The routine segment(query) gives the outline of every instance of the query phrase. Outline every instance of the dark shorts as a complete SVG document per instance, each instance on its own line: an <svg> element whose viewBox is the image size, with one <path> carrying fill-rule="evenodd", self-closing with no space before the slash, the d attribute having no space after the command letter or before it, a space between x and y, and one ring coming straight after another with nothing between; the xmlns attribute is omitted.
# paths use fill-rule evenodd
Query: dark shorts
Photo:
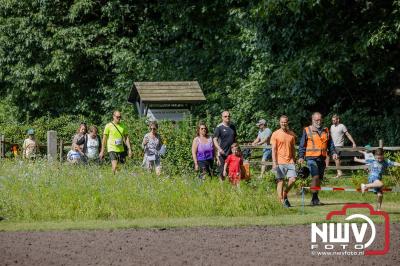
<svg viewBox="0 0 400 266"><path fill-rule="evenodd" d="M210 160L206 160L198 161L199 171L199 177L200 179L204 179L206 174L209 174L207 175L212 176L212 172L214 161L213 159L208 159Z"/></svg>
<svg viewBox="0 0 400 266"><path fill-rule="evenodd" d="M219 159L221 163L222 164L218 167L219 175L222 179L224 178L223 175L223 173L225 161L227 157L227 155L221 155L220 154Z"/></svg>
<svg viewBox="0 0 400 266"><path fill-rule="evenodd" d="M115 161L115 160L122 164L125 163L125 158L126 156L124 152L115 152L111 151L110 153L109 151L109 156L111 161Z"/></svg>
<svg viewBox="0 0 400 266"><path fill-rule="evenodd" d="M307 165L310 171L310 174L312 177L317 176L322 180L324 176L324 173L326 166L325 158L319 158L315 159L306 159Z"/></svg>

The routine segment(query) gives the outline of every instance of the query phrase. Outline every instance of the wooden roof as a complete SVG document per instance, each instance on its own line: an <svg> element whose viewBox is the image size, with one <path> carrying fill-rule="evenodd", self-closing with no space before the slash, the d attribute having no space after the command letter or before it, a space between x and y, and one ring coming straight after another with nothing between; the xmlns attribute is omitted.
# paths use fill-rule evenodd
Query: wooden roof
<svg viewBox="0 0 400 266"><path fill-rule="evenodd" d="M196 81L182 81L178 82L135 82L132 88L129 96L128 101L132 103L139 101L141 101L145 104L150 103L164 104L172 103L197 103L205 101L206 99L198 82Z"/></svg>

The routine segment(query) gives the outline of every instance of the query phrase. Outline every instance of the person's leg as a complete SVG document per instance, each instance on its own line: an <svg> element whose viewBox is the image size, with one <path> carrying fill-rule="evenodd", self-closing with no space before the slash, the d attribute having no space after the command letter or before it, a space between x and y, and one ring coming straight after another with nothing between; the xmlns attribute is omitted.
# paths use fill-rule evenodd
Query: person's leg
<svg viewBox="0 0 400 266"><path fill-rule="evenodd" d="M335 162L336 167L337 171L337 175L336 176L337 178L342 176L343 174L341 170L339 169L340 167L340 159L336 159Z"/></svg>
<svg viewBox="0 0 400 266"><path fill-rule="evenodd" d="M117 169L118 164L118 160L111 160L112 170L113 174L115 174Z"/></svg>
<svg viewBox="0 0 400 266"><path fill-rule="evenodd" d="M222 155L219 155L219 158L220 164L218 168L219 170L219 177L221 181L226 179L225 178L223 175L224 166L226 157L227 156Z"/></svg>
<svg viewBox="0 0 400 266"><path fill-rule="evenodd" d="M118 154L115 152L111 151L110 153L109 151L109 157L111 161L112 170L113 174L115 174L117 169L118 161Z"/></svg>
<svg viewBox="0 0 400 266"><path fill-rule="evenodd" d="M260 177L264 177L263 176L265 172L266 166L264 163L268 160L271 159L272 155L272 150L267 148L265 149L263 149L263 153L261 163L262 161L261 170Z"/></svg>
<svg viewBox="0 0 400 266"><path fill-rule="evenodd" d="M297 175L296 170L296 168L294 164L289 164L287 165L287 169L286 176L287 176L289 180L288 181L287 186L285 190L283 195L285 200L286 197L287 199L287 195L290 190L294 184L296 180Z"/></svg>
<svg viewBox="0 0 400 266"><path fill-rule="evenodd" d="M283 179L279 180L277 182L277 193L278 199L282 204L283 200L283 189L284 183Z"/></svg>
<svg viewBox="0 0 400 266"><path fill-rule="evenodd" d="M384 185L382 181L377 179L378 180L375 180L371 183L365 185L366 188L380 188L384 186L382 185Z"/></svg>
<svg viewBox="0 0 400 266"><path fill-rule="evenodd" d="M310 171L310 173L312 177L311 186L314 187L319 187L320 185L320 171L316 160L307 160L307 165ZM311 190L312 194L311 206L312 205L317 205L319 201L318 195L318 191L314 190Z"/></svg>
<svg viewBox="0 0 400 266"><path fill-rule="evenodd" d="M377 206L376 210L379 210L377 211L381 210L382 203L383 199L383 194L381 191L377 193Z"/></svg>
<svg viewBox="0 0 400 266"><path fill-rule="evenodd" d="M156 175L159 176L161 175L161 171L162 167L161 166L161 161L159 157L154 163L155 163L155 167Z"/></svg>
<svg viewBox="0 0 400 266"><path fill-rule="evenodd" d="M283 198L286 199L289 192L293 186L296 180L296 177L290 177L287 184L285 191L283 193Z"/></svg>
<svg viewBox="0 0 400 266"><path fill-rule="evenodd" d="M278 199L282 204L284 200L283 196L284 186L284 184L285 173L283 167L284 166L279 165L278 165L276 169L276 175L277 189L277 193Z"/></svg>
<svg viewBox="0 0 400 266"><path fill-rule="evenodd" d="M264 174L266 166L264 163L266 162L266 160L263 155L261 162L262 163L261 165L261 169L260 178L262 178Z"/></svg>
<svg viewBox="0 0 400 266"><path fill-rule="evenodd" d="M208 160L207 161L207 172L210 177L214 176L213 175L214 160L212 159Z"/></svg>

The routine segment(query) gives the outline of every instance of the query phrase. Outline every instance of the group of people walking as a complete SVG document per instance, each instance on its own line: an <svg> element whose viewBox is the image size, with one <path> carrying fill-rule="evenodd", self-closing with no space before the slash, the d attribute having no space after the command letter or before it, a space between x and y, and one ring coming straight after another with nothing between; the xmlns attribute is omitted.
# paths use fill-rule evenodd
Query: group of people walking
<svg viewBox="0 0 400 266"><path fill-rule="evenodd" d="M252 146L263 146L262 157L261 178L265 171L265 161L272 159L272 170L275 174L277 186L277 197L284 207L292 207L287 196L297 177L296 164L307 166L312 178L311 187L319 187L324 176L326 166L330 155L340 167L339 155L336 148L344 146L344 135L352 142L353 147L356 147L356 143L344 125L340 123L339 115L332 116L332 125L330 129L323 126L321 113L314 112L311 118L311 124L303 129L299 144L297 159L295 146L296 140L296 135L289 127L289 118L283 114L279 119L279 128L273 132L267 127L266 120L262 119L255 124L259 129L256 139L252 142ZM231 122L231 115L227 110L221 113L221 123L217 125L212 135L209 134L209 129L205 123L201 122L197 125L196 134L192 142L192 155L195 170L199 172L199 178L205 179L207 175L212 176L215 162L220 180L228 179L232 185L239 187L240 180L246 178L246 171L243 165L243 157L240 147L237 142L237 134L235 126ZM102 137L99 136L98 129L94 126L88 127L82 122L73 138L72 148L67 155L67 160L71 163L85 162L83 163L97 162L103 159L107 150L110 159L113 173L115 173L119 163L124 164L126 157L132 157L132 150L126 125L121 122L121 112L114 110L112 121L105 126ZM149 132L143 137L142 146L144 153L143 166L150 170L155 170L157 175L161 175L161 155L165 153L165 146L162 138L158 132L158 123L152 120L149 124ZM378 150L374 157L363 160L355 157L355 161L368 164L370 168L369 184L362 184L362 190L373 189L378 195L379 209L382 202L382 174L387 167L400 165L400 164L383 159L383 150ZM24 156L29 157L30 152L35 145L33 129L28 132L29 137L24 143ZM312 191L311 205L321 205L318 195L318 191ZM338 167L337 178L343 174Z"/></svg>

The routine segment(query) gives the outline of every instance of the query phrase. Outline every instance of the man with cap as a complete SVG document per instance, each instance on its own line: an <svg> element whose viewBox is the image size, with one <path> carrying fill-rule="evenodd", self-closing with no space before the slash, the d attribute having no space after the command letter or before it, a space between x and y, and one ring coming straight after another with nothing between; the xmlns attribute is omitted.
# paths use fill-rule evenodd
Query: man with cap
<svg viewBox="0 0 400 266"><path fill-rule="evenodd" d="M35 139L35 133L33 129L29 129L27 132L28 136L28 138L24 140L23 147L22 145L23 151L23 158L30 159L31 159L35 158L36 154L38 151L38 146Z"/></svg>
<svg viewBox="0 0 400 266"><path fill-rule="evenodd" d="M270 145L270 140L272 133L270 129L266 127L266 120L264 119L260 119L256 125L259 129L257 137L253 142L252 144L253 146L257 146L261 145L264 147L263 152L262 159L262 163L263 163L267 160L272 158L272 150L269 148L267 148L267 145ZM264 164L262 164L260 177L262 177L264 173L266 168Z"/></svg>

